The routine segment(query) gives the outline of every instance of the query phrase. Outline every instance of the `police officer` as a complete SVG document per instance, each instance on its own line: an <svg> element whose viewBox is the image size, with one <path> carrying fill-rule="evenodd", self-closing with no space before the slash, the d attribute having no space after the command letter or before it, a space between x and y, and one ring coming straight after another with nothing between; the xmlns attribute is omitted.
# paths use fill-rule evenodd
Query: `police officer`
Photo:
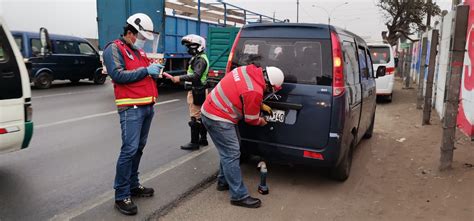
<svg viewBox="0 0 474 221"><path fill-rule="evenodd" d="M115 101L119 112L122 136L122 144L120 153L116 167L116 174L114 186L115 190L115 207L122 213L128 215L133 215L137 213L137 207L132 200L130 196L145 197L149 197L154 195L154 189L145 187L140 184L138 174L138 170L140 161L147 139L154 112L153 106L158 96L157 86L155 79L160 73L161 65L155 64L151 64L145 53L142 49L146 41L154 40L152 20L147 15L140 13L136 13L128 18L122 37L110 43L105 47L103 55L104 63L108 73L112 80L114 85Z"/></svg>
<svg viewBox="0 0 474 221"><path fill-rule="evenodd" d="M205 46L206 44L205 39L197 35L191 34L183 37L181 43L187 48L188 52L192 57L189 62L188 66L187 75L175 76L171 78L174 83L185 82L185 88L192 89L188 92L187 101L189 108L190 119L189 124L191 132L191 142L180 147L181 149L190 150L197 150L201 146L206 146L208 145L206 128L202 125L201 118L201 107L206 98L207 91L206 87L209 67L209 61L205 53Z"/></svg>

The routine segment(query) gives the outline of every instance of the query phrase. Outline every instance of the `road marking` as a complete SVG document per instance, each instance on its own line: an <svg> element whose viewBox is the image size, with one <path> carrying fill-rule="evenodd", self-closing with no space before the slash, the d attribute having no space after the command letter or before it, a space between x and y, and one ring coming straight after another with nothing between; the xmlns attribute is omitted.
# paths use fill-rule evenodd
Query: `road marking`
<svg viewBox="0 0 474 221"><path fill-rule="evenodd" d="M39 129L54 126L69 123L83 120L100 117L115 114L117 114L117 110L113 111L103 113L95 114L94 114L76 118L72 118L67 120L58 121L56 122L43 124L36 126L35 125L35 129ZM155 106L171 103L177 102L181 100L179 99L172 99L174 100L170 100L156 103Z"/></svg>
<svg viewBox="0 0 474 221"><path fill-rule="evenodd" d="M48 98L52 97L63 96L70 95L83 94L96 93L102 91L104 91L100 89L95 89L97 90L91 90L76 92L72 92L62 93L46 95L34 96L31 97L34 99Z"/></svg>
<svg viewBox="0 0 474 221"><path fill-rule="evenodd" d="M33 96L32 98L37 99L46 98L60 96L70 95L77 94L92 93L90 92L79 92L77 93L69 92L67 93L63 93L48 95L37 96Z"/></svg>
<svg viewBox="0 0 474 221"><path fill-rule="evenodd" d="M114 190L111 190L104 193L94 199L81 204L81 205L69 211L55 216L50 219L52 221L57 221L70 220L81 215L90 210L109 201L114 199ZM141 182L144 183L161 175L205 153L209 151L212 147L208 146L181 157L153 171L147 173L140 177Z"/></svg>

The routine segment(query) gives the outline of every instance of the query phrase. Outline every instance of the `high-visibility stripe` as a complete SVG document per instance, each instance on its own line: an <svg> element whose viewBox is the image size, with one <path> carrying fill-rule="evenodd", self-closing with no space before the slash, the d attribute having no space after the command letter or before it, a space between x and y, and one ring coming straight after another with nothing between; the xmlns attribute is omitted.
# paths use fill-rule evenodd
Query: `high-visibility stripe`
<svg viewBox="0 0 474 221"><path fill-rule="evenodd" d="M254 90L254 87L249 75L248 74L246 70L246 66L243 66L238 69L243 76L247 85L249 91L250 90Z"/></svg>
<svg viewBox="0 0 474 221"><path fill-rule="evenodd" d="M204 105L201 109L201 113L208 118L216 121L226 122L234 124L236 124L230 120L217 116L213 114L208 113L204 108Z"/></svg>
<svg viewBox="0 0 474 221"><path fill-rule="evenodd" d="M134 104L140 104L151 103L155 101L155 97L147 97L143 98L130 98L116 99L115 101L116 105Z"/></svg>
<svg viewBox="0 0 474 221"><path fill-rule="evenodd" d="M213 90L210 95L213 102L223 111L230 115L232 118L236 118L237 117L236 115L229 112L222 104L218 99L215 93L216 93L216 90Z"/></svg>
<svg viewBox="0 0 474 221"><path fill-rule="evenodd" d="M222 99L228 107L230 107L234 113L238 116L240 116L240 113L230 101L225 94L223 90L221 85L219 84L216 86L217 92Z"/></svg>
<svg viewBox="0 0 474 221"><path fill-rule="evenodd" d="M254 120L259 119L260 116L258 114L256 115L245 115L245 119L250 120Z"/></svg>

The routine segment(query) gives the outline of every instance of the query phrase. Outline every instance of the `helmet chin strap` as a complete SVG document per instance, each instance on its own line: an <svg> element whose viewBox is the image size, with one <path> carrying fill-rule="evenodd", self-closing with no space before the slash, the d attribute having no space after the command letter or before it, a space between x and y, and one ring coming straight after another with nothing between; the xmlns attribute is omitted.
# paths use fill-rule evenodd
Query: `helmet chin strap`
<svg viewBox="0 0 474 221"><path fill-rule="evenodd" d="M273 97L275 97L278 101L278 97L274 95L277 92L271 84L265 67L262 67L263 74L266 86L266 87L270 89L270 93L264 97L266 98L262 99L265 101Z"/></svg>

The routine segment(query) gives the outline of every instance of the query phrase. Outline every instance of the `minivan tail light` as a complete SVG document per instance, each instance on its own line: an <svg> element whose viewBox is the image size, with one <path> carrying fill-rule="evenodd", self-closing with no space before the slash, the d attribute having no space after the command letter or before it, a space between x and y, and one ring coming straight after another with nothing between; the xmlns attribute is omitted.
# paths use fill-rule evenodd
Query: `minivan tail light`
<svg viewBox="0 0 474 221"><path fill-rule="evenodd" d="M324 160L324 158L322 154L320 153L309 151L304 151L303 155L305 158L309 158L321 160Z"/></svg>
<svg viewBox="0 0 474 221"><path fill-rule="evenodd" d="M387 67L386 70L386 75L389 75L394 74L395 70L395 68L393 67Z"/></svg>
<svg viewBox="0 0 474 221"><path fill-rule="evenodd" d="M238 44L238 42L240 39L240 37L242 29L240 29L235 39L232 47L228 57L228 60L226 68L226 73L230 72L231 71L231 67L234 54L236 48Z"/></svg>
<svg viewBox="0 0 474 221"><path fill-rule="evenodd" d="M343 94L345 90L344 74L343 69L343 63L342 52L340 43L338 35L334 32L331 32L331 43L332 47L333 63L333 96L339 96Z"/></svg>

